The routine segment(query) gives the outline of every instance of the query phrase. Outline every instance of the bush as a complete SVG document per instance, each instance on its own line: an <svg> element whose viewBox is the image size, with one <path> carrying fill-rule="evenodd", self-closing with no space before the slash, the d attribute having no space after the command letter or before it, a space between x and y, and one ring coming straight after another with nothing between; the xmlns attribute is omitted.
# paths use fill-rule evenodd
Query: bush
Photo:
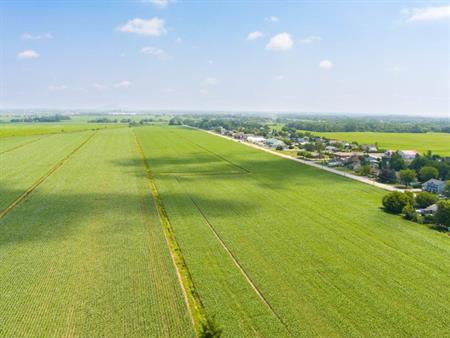
<svg viewBox="0 0 450 338"><path fill-rule="evenodd" d="M416 212L414 208L411 204L409 204L405 206L402 211L403 215L404 218L408 220L414 220L416 217Z"/></svg>
<svg viewBox="0 0 450 338"><path fill-rule="evenodd" d="M436 195L429 192L421 192L417 194L415 200L416 206L420 208L425 208L437 202L439 199Z"/></svg>
<svg viewBox="0 0 450 338"><path fill-rule="evenodd" d="M419 172L419 177L422 182L428 181L430 179L434 178L434 179L438 178L439 174L438 170L436 168L429 166L424 166L426 167L422 167Z"/></svg>
<svg viewBox="0 0 450 338"><path fill-rule="evenodd" d="M386 212L397 214L400 214L407 205L411 204L411 198L406 194L396 191L388 194L383 197L382 202L384 208Z"/></svg>
<svg viewBox="0 0 450 338"><path fill-rule="evenodd" d="M222 328L216 321L214 316L210 317L208 317L201 321L200 326L200 331L198 335L201 338L217 338L221 337L223 329Z"/></svg>

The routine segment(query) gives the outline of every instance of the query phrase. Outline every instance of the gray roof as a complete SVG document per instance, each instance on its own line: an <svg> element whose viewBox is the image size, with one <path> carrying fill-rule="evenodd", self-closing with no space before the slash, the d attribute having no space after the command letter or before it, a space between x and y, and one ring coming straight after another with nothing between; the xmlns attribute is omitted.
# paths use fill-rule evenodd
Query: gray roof
<svg viewBox="0 0 450 338"><path fill-rule="evenodd" d="M440 186L441 185L445 185L446 183L447 182L436 179L431 179L427 181L422 184L422 186L428 185L428 184L432 183L432 184Z"/></svg>

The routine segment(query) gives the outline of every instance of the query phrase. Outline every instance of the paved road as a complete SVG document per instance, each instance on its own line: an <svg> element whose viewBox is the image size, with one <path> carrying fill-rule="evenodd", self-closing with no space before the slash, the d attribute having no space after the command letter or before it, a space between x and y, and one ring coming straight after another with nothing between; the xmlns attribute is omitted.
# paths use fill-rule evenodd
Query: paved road
<svg viewBox="0 0 450 338"><path fill-rule="evenodd" d="M250 147L258 149L274 155L294 161L317 168L323 170L358 181L367 184L389 191L398 191L403 192L406 190L401 189L385 184L377 182L366 177L357 176L357 175L341 171L319 164L313 162L300 159L289 156L252 143L242 141L226 136L218 134L214 132L196 128L190 127L191 128L200 130L208 133L212 135L220 137L249 146ZM408 191L416 192L421 190L412 189Z"/></svg>

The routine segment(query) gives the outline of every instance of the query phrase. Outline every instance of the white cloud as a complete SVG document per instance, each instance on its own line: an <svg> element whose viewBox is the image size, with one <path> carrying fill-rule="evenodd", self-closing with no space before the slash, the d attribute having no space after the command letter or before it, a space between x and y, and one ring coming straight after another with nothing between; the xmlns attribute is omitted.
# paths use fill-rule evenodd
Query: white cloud
<svg viewBox="0 0 450 338"><path fill-rule="evenodd" d="M19 52L17 55L18 58L21 59L34 59L39 57L40 56L36 51L32 50L24 50L26 51Z"/></svg>
<svg viewBox="0 0 450 338"><path fill-rule="evenodd" d="M132 86L132 82L128 81L129 80L125 80L114 84L113 86L116 88L121 88L128 87Z"/></svg>
<svg viewBox="0 0 450 338"><path fill-rule="evenodd" d="M430 21L434 21L446 19L450 18L450 6L438 6L436 7L428 7L420 8L406 9L402 10L402 14L406 16L406 22Z"/></svg>
<svg viewBox="0 0 450 338"><path fill-rule="evenodd" d="M284 79L284 76L282 75L277 75L275 78L275 80L280 81Z"/></svg>
<svg viewBox="0 0 450 338"><path fill-rule="evenodd" d="M266 17L266 21L273 22L271 23L276 23L280 21L281 20L277 17L275 16L271 16L267 18Z"/></svg>
<svg viewBox="0 0 450 338"><path fill-rule="evenodd" d="M145 54L151 55L161 60L167 60L168 58L168 57L167 53L163 50L159 48L155 47L143 47L141 50L142 53Z"/></svg>
<svg viewBox="0 0 450 338"><path fill-rule="evenodd" d="M53 35L51 33L47 33L38 35L33 35L29 33L23 33L21 37L25 40L38 40L49 39L53 39Z"/></svg>
<svg viewBox="0 0 450 338"><path fill-rule="evenodd" d="M122 32L133 33L140 35L151 36L159 36L162 34L166 33L165 25L165 21L156 17L147 20L139 18L135 18L131 20L129 20L126 24L120 25L117 29Z"/></svg>
<svg viewBox="0 0 450 338"><path fill-rule="evenodd" d="M51 91L60 91L64 90L68 88L66 85L51 85L47 88Z"/></svg>
<svg viewBox="0 0 450 338"><path fill-rule="evenodd" d="M104 90L108 88L108 86L104 84L94 83L90 86L93 88L97 90Z"/></svg>
<svg viewBox="0 0 450 338"><path fill-rule="evenodd" d="M329 70L334 67L333 63L331 61L327 60L322 60L321 62L320 60L319 66L320 68L325 70Z"/></svg>
<svg viewBox="0 0 450 338"><path fill-rule="evenodd" d="M319 36L308 36L300 40L300 43L305 44L310 44L312 43L321 41L323 39Z"/></svg>
<svg viewBox="0 0 450 338"><path fill-rule="evenodd" d="M258 31L254 31L254 32L249 33L246 39L247 40L255 40L260 38L264 36L264 34L263 33Z"/></svg>
<svg viewBox="0 0 450 338"><path fill-rule="evenodd" d="M286 33L281 33L277 35L276 35L271 38L269 42L266 46L266 49L270 50L279 51L286 51L292 48L294 43L290 34Z"/></svg>
<svg viewBox="0 0 450 338"><path fill-rule="evenodd" d="M217 78L213 77L207 77L203 82L204 85L213 86L217 85L219 82Z"/></svg>
<svg viewBox="0 0 450 338"><path fill-rule="evenodd" d="M167 7L170 3L174 3L176 1L174 0L142 0L142 2L147 3L149 3L155 6L156 7L163 8Z"/></svg>

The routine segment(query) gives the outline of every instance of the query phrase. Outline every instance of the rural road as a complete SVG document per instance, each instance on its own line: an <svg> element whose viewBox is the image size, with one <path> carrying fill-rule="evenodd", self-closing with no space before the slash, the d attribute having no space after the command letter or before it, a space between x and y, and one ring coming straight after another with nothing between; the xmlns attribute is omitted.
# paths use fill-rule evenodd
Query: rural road
<svg viewBox="0 0 450 338"><path fill-rule="evenodd" d="M274 155L310 166L333 173L342 176L373 186L389 191L398 191L403 192L406 190L401 189L385 184L377 182L365 177L358 176L354 174L349 173L340 171L323 165L308 161L292 157L266 148L258 145L239 140L226 136L218 134L214 132L201 129L189 126L185 126L187 127L203 131L215 136L220 137L249 146L250 147L261 150Z"/></svg>

